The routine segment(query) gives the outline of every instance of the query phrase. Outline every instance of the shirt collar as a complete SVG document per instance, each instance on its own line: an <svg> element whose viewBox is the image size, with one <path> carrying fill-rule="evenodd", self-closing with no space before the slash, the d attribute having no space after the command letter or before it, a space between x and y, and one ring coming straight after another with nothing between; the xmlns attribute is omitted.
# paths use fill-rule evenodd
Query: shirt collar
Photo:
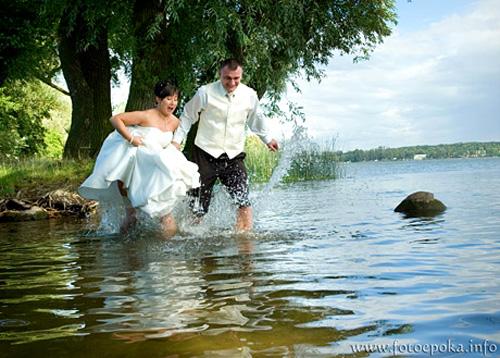
<svg viewBox="0 0 500 358"><path fill-rule="evenodd" d="M241 83L238 85L236 89L232 93L228 93L223 86L221 81L219 79L218 84L219 90L222 95L227 97L229 98L233 98L236 96L240 89L241 85Z"/></svg>

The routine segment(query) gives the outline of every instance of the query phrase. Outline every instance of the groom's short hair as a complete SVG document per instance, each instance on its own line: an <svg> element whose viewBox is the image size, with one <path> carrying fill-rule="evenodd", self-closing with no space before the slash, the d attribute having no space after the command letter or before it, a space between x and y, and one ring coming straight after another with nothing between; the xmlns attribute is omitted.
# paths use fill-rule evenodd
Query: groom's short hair
<svg viewBox="0 0 500 358"><path fill-rule="evenodd" d="M228 67L229 70L235 70L239 67L243 67L240 61L234 58L224 59L220 64L220 69L221 71L224 67Z"/></svg>

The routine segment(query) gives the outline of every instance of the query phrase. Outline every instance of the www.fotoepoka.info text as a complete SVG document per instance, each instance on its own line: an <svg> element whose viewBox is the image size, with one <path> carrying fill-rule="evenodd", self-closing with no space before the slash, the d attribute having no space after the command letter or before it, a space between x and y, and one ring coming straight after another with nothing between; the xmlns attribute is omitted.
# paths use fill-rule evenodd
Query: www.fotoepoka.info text
<svg viewBox="0 0 500 358"><path fill-rule="evenodd" d="M448 339L447 342L439 344L435 343L431 344L419 343L406 343L395 340L391 343L379 344L362 343L358 344L349 344L353 353L373 353L399 355L404 354L409 355L413 354L433 356L443 354L451 354L455 353L460 354L468 354L481 355L486 357L491 356L495 356L499 353L497 344L486 340L476 340L470 339L467 344L453 342L453 339Z"/></svg>

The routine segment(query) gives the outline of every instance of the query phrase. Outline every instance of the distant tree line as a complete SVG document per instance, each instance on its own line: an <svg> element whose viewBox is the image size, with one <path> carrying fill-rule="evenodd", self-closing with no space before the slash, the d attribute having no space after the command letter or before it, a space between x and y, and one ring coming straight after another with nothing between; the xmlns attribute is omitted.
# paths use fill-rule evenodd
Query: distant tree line
<svg viewBox="0 0 500 358"><path fill-rule="evenodd" d="M413 160L415 155L421 154L425 154L426 159L463 158L486 157L500 156L500 142L468 142L463 143L432 145L408 146L409 147L392 148L380 147L368 150L363 150L357 149L352 151L344 152L340 151L336 153L338 161L348 161L352 162L382 160Z"/></svg>

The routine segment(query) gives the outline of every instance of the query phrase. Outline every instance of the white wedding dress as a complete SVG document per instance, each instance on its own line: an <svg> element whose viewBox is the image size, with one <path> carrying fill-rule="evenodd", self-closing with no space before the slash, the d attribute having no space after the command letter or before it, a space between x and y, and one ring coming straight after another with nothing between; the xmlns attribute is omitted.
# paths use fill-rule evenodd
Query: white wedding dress
<svg viewBox="0 0 500 358"><path fill-rule="evenodd" d="M189 189L199 187L199 178L198 167L195 163L188 161L184 155L175 147L171 144L173 132L164 132L154 127L129 126L132 135L143 137L143 145L137 147L130 144L115 130L105 139L96 161L93 172L83 183L78 190L79 194L87 199L110 202L123 200L119 192L116 181L122 181L127 191L128 198L132 206L141 210L153 217L163 216L171 212L177 200L185 196Z"/></svg>

